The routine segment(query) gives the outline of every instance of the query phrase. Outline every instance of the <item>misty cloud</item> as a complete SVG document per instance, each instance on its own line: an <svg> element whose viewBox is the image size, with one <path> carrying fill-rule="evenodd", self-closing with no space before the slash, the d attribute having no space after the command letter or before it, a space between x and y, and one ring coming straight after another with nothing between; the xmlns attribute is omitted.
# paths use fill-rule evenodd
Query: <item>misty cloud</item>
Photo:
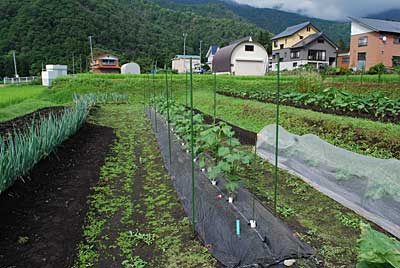
<svg viewBox="0 0 400 268"><path fill-rule="evenodd" d="M258 7L276 8L277 6L281 10L298 13L309 16L326 19L339 20L345 19L349 16L353 16L360 17L388 10L394 8L400 8L400 0L382 0L378 2L375 0L233 0L242 4L246 4Z"/></svg>

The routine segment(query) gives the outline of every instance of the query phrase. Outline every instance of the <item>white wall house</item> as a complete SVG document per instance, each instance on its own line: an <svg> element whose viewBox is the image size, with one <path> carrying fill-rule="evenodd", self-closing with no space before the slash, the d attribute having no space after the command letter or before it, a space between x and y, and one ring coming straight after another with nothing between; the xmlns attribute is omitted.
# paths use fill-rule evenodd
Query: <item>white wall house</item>
<svg viewBox="0 0 400 268"><path fill-rule="evenodd" d="M221 48L216 54L213 59L213 72L220 74L228 74L246 76L262 76L266 74L268 67L268 54L265 48L261 44L254 42L250 36L232 43L228 46Z"/></svg>
<svg viewBox="0 0 400 268"><path fill-rule="evenodd" d="M42 71L42 85L47 86L51 86L52 82L58 77L67 75L67 66L65 65L46 65L46 71Z"/></svg>
<svg viewBox="0 0 400 268"><path fill-rule="evenodd" d="M202 69L201 68L200 56L192 55L177 55L172 61L172 69L177 71L177 72L181 74L190 71L190 59L192 59L192 68L193 72L198 72Z"/></svg>

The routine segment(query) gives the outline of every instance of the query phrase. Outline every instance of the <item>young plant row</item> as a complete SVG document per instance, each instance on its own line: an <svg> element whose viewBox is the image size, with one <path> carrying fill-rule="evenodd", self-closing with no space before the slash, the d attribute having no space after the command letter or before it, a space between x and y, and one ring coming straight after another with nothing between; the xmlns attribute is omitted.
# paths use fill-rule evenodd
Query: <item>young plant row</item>
<svg viewBox="0 0 400 268"><path fill-rule="evenodd" d="M27 128L23 130L15 130L4 137L0 137L0 194L13 184L15 180L27 174L31 168L43 158L47 156L54 151L56 147L69 137L76 133L85 121L92 107L96 104L98 100L103 103L119 101L126 99L122 95L118 95L99 96L95 94L89 94L84 96L74 95L73 100L73 106L64 109L61 114L51 113L33 120Z"/></svg>
<svg viewBox="0 0 400 268"><path fill-rule="evenodd" d="M218 177L223 177L226 181L226 189L229 194L229 201L232 202L237 188L239 187L241 180L238 174L252 161L253 155L240 149L240 143L238 139L234 137L234 132L230 126L223 122L220 122L212 125L203 123L204 121L202 115L197 114L193 116L193 127L194 133L193 137L194 145L194 152L200 168L207 174L213 185L216 185ZM189 152L192 137L191 132L191 112L182 105L170 100L169 108L164 98L156 98L157 111L166 117L169 110L170 122L173 128L174 133L180 138L185 149Z"/></svg>
<svg viewBox="0 0 400 268"><path fill-rule="evenodd" d="M292 106L312 109L313 110L322 111L330 113L334 113L354 115L361 117L365 117L377 120L395 122L400 122L400 99L394 100L383 96L382 93L376 92L370 95L358 95L333 88L327 88L323 90L315 92L300 92L285 90L280 93L280 100L282 104ZM276 92L272 91L266 91L250 89L225 89L218 92L220 94L247 99L252 99L263 102L276 102Z"/></svg>

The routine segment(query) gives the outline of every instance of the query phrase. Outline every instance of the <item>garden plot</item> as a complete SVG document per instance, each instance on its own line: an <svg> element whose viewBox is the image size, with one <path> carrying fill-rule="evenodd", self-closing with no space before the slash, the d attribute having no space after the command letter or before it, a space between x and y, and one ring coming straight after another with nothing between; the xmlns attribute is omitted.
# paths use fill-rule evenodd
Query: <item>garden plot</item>
<svg viewBox="0 0 400 268"><path fill-rule="evenodd" d="M380 159L356 154L334 146L313 135L308 134L303 136L293 135L280 127L279 133L279 163L281 167L299 176L314 187L340 203L380 226L387 231L400 238L400 197L399 193L400 187L399 177L400 171L400 161L395 159ZM257 151L260 156L273 163L275 158L276 125L269 125L258 134Z"/></svg>
<svg viewBox="0 0 400 268"><path fill-rule="evenodd" d="M191 170L191 158L177 138L173 138L172 145L168 140L168 129L164 119L158 115L154 118L155 114L153 110L148 110L148 114L151 119L165 163L173 179L176 188L187 213L192 220L194 215L196 230L202 239L211 249L212 254L225 265L233 267L258 264L263 265L270 265L281 263L285 260L307 258L312 256L314 252L308 245L299 241L284 223L279 220L245 189L238 187L234 190L236 199L232 205L228 201L231 193L225 190L230 183L218 176L218 185L213 186L209 179L199 168L195 168L194 195L192 191ZM254 229L250 227L250 222L254 217L258 225ZM169 155L169 146L171 146L171 159ZM191 213L194 205L195 214Z"/></svg>

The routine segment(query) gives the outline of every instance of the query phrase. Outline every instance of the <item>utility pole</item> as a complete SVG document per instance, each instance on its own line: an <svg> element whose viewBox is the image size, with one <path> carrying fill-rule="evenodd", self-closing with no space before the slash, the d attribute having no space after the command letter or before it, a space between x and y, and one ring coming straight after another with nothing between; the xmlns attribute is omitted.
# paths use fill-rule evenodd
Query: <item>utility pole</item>
<svg viewBox="0 0 400 268"><path fill-rule="evenodd" d="M200 42L200 46L199 50L200 54L200 68L202 71L202 45L203 41L201 39Z"/></svg>
<svg viewBox="0 0 400 268"><path fill-rule="evenodd" d="M89 36L90 47L91 55L91 64L92 64L94 60L93 56L93 52L92 39L93 36Z"/></svg>
<svg viewBox="0 0 400 268"><path fill-rule="evenodd" d="M72 53L72 74L75 74L75 62L74 53Z"/></svg>
<svg viewBox="0 0 400 268"><path fill-rule="evenodd" d="M13 60L14 64L15 76L17 79L19 76L17 71L16 58L15 51L13 51Z"/></svg>
<svg viewBox="0 0 400 268"><path fill-rule="evenodd" d="M80 61L80 73L84 72L83 71L82 66L82 55L81 54L79 55Z"/></svg>

